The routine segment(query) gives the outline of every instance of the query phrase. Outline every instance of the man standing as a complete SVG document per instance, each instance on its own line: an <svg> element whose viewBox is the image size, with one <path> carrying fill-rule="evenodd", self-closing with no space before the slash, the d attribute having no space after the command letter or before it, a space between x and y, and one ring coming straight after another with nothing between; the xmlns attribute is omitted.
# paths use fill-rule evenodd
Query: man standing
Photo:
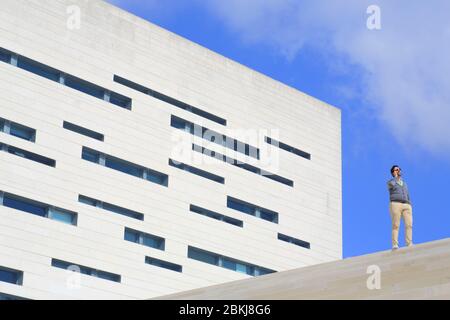
<svg viewBox="0 0 450 320"><path fill-rule="evenodd" d="M390 196L390 212L392 223L392 249L395 250L399 248L398 239L398 234L401 218L403 218L405 227L405 240L408 247L412 245L412 208L407 185L401 176L401 168L397 165L393 165L391 171L392 179L387 182Z"/></svg>

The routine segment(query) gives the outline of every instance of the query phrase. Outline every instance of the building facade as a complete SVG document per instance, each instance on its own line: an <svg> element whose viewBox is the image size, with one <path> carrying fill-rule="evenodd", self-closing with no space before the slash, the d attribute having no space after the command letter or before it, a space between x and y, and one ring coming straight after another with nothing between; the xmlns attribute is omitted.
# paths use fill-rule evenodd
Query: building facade
<svg viewBox="0 0 450 320"><path fill-rule="evenodd" d="M3 0L0 16L0 297L7 299L145 299L230 281L341 259L342 255L341 164L341 123L340 110L254 71L102 1L88 0Z"/></svg>

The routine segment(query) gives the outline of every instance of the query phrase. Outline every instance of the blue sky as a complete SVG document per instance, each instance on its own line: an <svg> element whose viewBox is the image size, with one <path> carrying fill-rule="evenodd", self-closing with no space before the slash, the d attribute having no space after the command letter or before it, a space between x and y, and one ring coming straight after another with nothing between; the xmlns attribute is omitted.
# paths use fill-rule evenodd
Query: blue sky
<svg viewBox="0 0 450 320"><path fill-rule="evenodd" d="M164 0L109 0L114 4L147 20L251 68L342 109L343 224L344 258L383 250L390 249L390 223L386 182L390 177L389 170L392 164L399 164L408 183L413 203L414 242L419 243L450 237L450 208L445 202L450 195L450 73L450 21L450 1L436 0L428 2L347 0L344 7L342 1L260 0ZM381 14L381 30L369 30L366 25L368 5L377 4ZM400 234L400 244L404 244L403 223Z"/></svg>

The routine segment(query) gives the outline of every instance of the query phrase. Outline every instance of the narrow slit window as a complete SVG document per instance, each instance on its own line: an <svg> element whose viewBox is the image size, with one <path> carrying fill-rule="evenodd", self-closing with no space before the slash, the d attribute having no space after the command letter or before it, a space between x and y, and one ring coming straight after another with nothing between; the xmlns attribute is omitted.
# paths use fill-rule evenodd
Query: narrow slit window
<svg viewBox="0 0 450 320"><path fill-rule="evenodd" d="M278 213L271 210L266 209L232 197L228 196L227 199L227 207L231 209L239 211L256 217L274 223L278 223Z"/></svg>
<svg viewBox="0 0 450 320"><path fill-rule="evenodd" d="M220 124L226 126L227 122L226 120L220 117L205 111L173 98L151 89L116 75L114 75L114 81L127 87L140 92L148 95L172 105L179 108L197 115L204 118Z"/></svg>
<svg viewBox="0 0 450 320"><path fill-rule="evenodd" d="M22 285L23 276L23 272L18 270L13 269L0 266L0 282L3 282L16 285Z"/></svg>
<svg viewBox="0 0 450 320"><path fill-rule="evenodd" d="M3 193L2 200L2 205L6 207L24 212L41 217L51 219L59 222L76 226L77 224L77 213L37 201L16 195L8 193Z"/></svg>
<svg viewBox="0 0 450 320"><path fill-rule="evenodd" d="M162 268L182 273L182 266L180 265L165 261L147 256L145 260L145 263L151 265Z"/></svg>
<svg viewBox="0 0 450 320"><path fill-rule="evenodd" d="M224 184L226 180L222 177L203 170L197 168L177 161L170 159L169 160L169 165L171 166L182 170L199 176L219 183Z"/></svg>
<svg viewBox="0 0 450 320"><path fill-rule="evenodd" d="M144 220L144 214L125 208L106 202L91 198L83 195L79 195L78 200L81 203L102 209L113 213L118 214L139 220Z"/></svg>
<svg viewBox="0 0 450 320"><path fill-rule="evenodd" d="M74 132L83 135L100 141L104 141L104 135L94 131L75 124L65 121L63 123L63 128Z"/></svg>
<svg viewBox="0 0 450 320"><path fill-rule="evenodd" d="M272 273L276 271L255 265L235 259L201 249L190 246L188 246L188 258L192 259L209 264L217 266L231 270L237 272L243 273L251 276L255 276Z"/></svg>
<svg viewBox="0 0 450 320"><path fill-rule="evenodd" d="M30 59L20 56L19 55L17 66L22 69L35 74L53 81L58 82L60 77L61 72L57 70L40 63Z"/></svg>
<svg viewBox="0 0 450 320"><path fill-rule="evenodd" d="M154 183L167 187L168 185L168 175L130 162L125 160L121 159L105 154L99 152L95 150L90 149L86 147L82 147L82 159L93 162L98 164L120 172L153 182Z"/></svg>

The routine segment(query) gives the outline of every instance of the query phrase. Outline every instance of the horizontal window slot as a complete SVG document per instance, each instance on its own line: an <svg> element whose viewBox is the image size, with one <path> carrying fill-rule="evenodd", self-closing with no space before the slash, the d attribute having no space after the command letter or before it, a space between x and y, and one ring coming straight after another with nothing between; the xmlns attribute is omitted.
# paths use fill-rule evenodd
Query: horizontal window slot
<svg viewBox="0 0 450 320"><path fill-rule="evenodd" d="M189 133L193 135L198 136L208 141L212 142L256 159L260 159L260 153L259 149L237 140L221 134L217 132L193 123L184 119L171 115L171 126Z"/></svg>
<svg viewBox="0 0 450 320"><path fill-rule="evenodd" d="M298 246L310 249L310 243L296 238L279 233L278 234L278 238L279 240L294 244Z"/></svg>
<svg viewBox="0 0 450 320"><path fill-rule="evenodd" d="M11 63L11 53L2 48L0 48L0 61L7 63Z"/></svg>
<svg viewBox="0 0 450 320"><path fill-rule="evenodd" d="M228 196L227 199L227 207L256 217L274 223L278 223L278 218L279 214L277 212L267 209L261 207L241 200Z"/></svg>
<svg viewBox="0 0 450 320"><path fill-rule="evenodd" d="M279 148L289 152L297 155L306 159L311 160L311 155L308 153L301 150L288 145L284 143L278 141L272 138L266 136L265 138L265 142Z"/></svg>
<svg viewBox="0 0 450 320"><path fill-rule="evenodd" d="M26 126L6 119L0 118L0 131L13 136L32 142L35 142L36 132L36 130L32 128Z"/></svg>
<svg viewBox="0 0 450 320"><path fill-rule="evenodd" d="M63 128L77 133L86 136L100 141L104 141L104 135L94 131L77 125L66 121L64 121L63 124Z"/></svg>
<svg viewBox="0 0 450 320"><path fill-rule="evenodd" d="M144 214L128 209L109 203L81 195L79 195L78 201L81 203L96 207L104 210L108 211L125 216L135 219L140 220L144 220Z"/></svg>
<svg viewBox="0 0 450 320"><path fill-rule="evenodd" d="M102 279L120 283L121 281L121 276L117 274L112 273L84 266L69 262L56 259L52 259L51 265L54 267L80 273L86 275Z"/></svg>
<svg viewBox="0 0 450 320"><path fill-rule="evenodd" d="M33 153L19 148L1 143L0 144L0 150L19 157L23 158L46 165L51 167L55 167L56 165L56 161L52 159Z"/></svg>
<svg viewBox="0 0 450 320"><path fill-rule="evenodd" d="M23 272L18 270L13 269L1 266L0 267L0 282L3 282L16 285L22 285L23 279ZM1 296L0 299L1 301Z"/></svg>
<svg viewBox="0 0 450 320"><path fill-rule="evenodd" d="M167 187L168 185L168 175L159 172L130 162L125 160L114 157L86 147L82 147L82 159L104 166L117 171L143 179L147 180L154 183Z"/></svg>
<svg viewBox="0 0 450 320"><path fill-rule="evenodd" d="M162 268L182 273L182 266L180 265L165 261L150 257L146 256L145 261L146 264L148 264Z"/></svg>
<svg viewBox="0 0 450 320"><path fill-rule="evenodd" d="M7 301L24 300L32 300L30 299L14 295L7 294L2 292L0 292L0 301Z"/></svg>
<svg viewBox="0 0 450 320"><path fill-rule="evenodd" d="M208 149L192 143L192 150L224 162L251 172L283 184L293 187L294 183L292 180L273 174L269 172L248 164L242 162L214 151Z"/></svg>
<svg viewBox="0 0 450 320"><path fill-rule="evenodd" d="M77 213L34 200L23 197L13 194L5 192L0 192L0 204L6 207L24 212L45 218L72 225L77 225Z"/></svg>
<svg viewBox="0 0 450 320"><path fill-rule="evenodd" d="M211 252L201 249L190 246L188 246L188 258L192 259L209 264L217 266L252 276L258 276L272 273L276 272L276 271L245 262Z"/></svg>
<svg viewBox="0 0 450 320"><path fill-rule="evenodd" d="M156 249L164 251L165 249L165 239L161 237L146 233L128 228L125 228L124 236L124 240L136 243L142 245L150 247Z"/></svg>
<svg viewBox="0 0 450 320"><path fill-rule="evenodd" d="M156 91L116 75L115 74L113 80L118 83L140 92L143 93L170 104L174 106L202 117L225 126L227 124L226 120L222 118L200 109L196 107L190 105L168 96Z"/></svg>
<svg viewBox="0 0 450 320"><path fill-rule="evenodd" d="M0 61L2 61L39 76L66 86L78 91L105 101L125 109L131 110L132 106L132 101L131 99L120 94L109 90L102 87L81 79L72 75L67 74L62 71L23 56L17 54L3 48L0 48ZM15 63L13 57L18 60Z"/></svg>
<svg viewBox="0 0 450 320"><path fill-rule="evenodd" d="M169 160L169 165L171 166L182 170L202 177L219 183L224 184L226 180L222 177L208 172L189 165L170 159Z"/></svg>
<svg viewBox="0 0 450 320"><path fill-rule="evenodd" d="M243 227L243 221L233 218L227 216L207 209L194 205L190 204L190 211L207 217L227 223L235 226L242 227Z"/></svg>

